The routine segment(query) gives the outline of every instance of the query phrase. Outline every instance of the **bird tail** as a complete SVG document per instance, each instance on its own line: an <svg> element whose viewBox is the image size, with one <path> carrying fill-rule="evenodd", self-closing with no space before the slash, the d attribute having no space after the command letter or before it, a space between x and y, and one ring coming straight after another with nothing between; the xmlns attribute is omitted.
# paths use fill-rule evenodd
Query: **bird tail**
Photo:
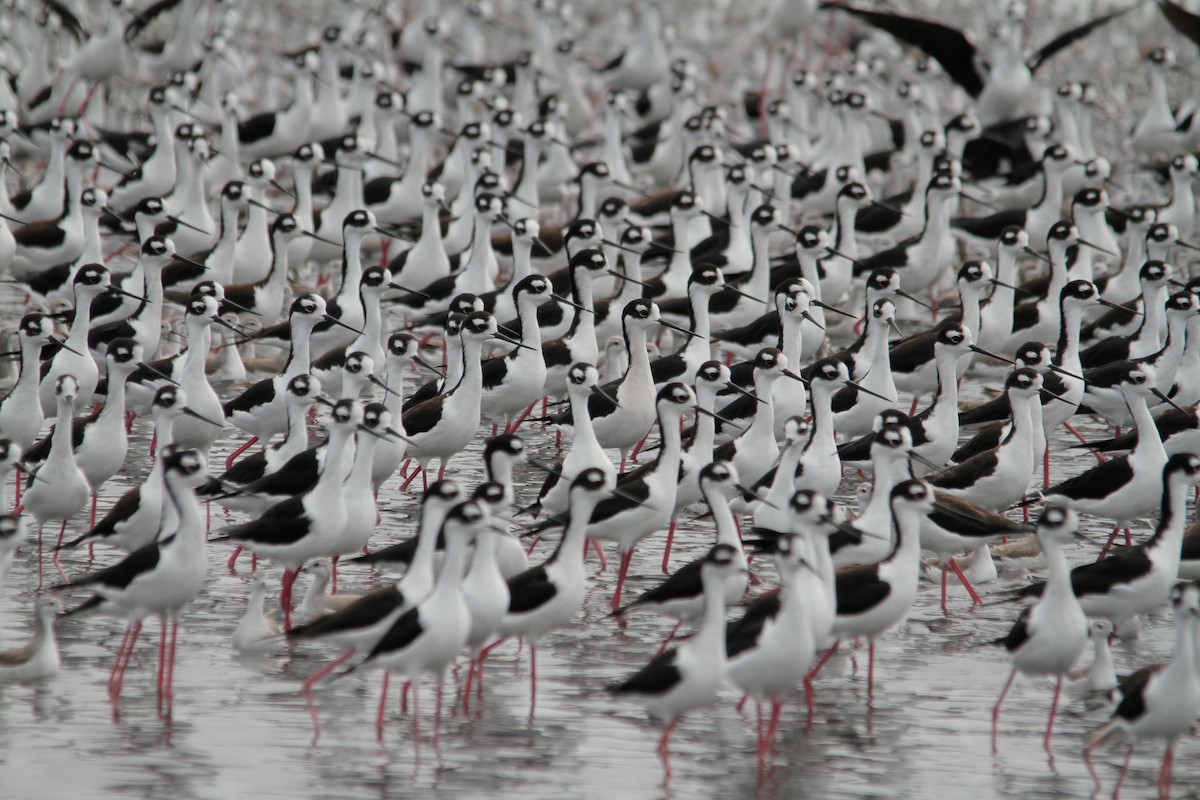
<svg viewBox="0 0 1200 800"><path fill-rule="evenodd" d="M75 538L58 544L53 548L55 552L76 547L91 538L97 537L99 534L96 533L94 528L87 531Z"/></svg>
<svg viewBox="0 0 1200 800"><path fill-rule="evenodd" d="M97 607L104 601L99 595L94 595L93 597L76 607L68 610L59 615L59 618L68 618L91 610Z"/></svg>

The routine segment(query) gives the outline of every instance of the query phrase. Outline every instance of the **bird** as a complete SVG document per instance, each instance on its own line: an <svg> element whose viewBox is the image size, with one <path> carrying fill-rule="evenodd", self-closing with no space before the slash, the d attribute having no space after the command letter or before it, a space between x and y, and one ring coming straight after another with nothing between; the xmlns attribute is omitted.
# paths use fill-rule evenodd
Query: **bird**
<svg viewBox="0 0 1200 800"><path fill-rule="evenodd" d="M275 504L255 519L227 527L219 531L216 538L234 541L258 554L284 564L283 587L280 603L284 616L285 628L291 628L291 590L300 568L309 560L326 554L346 523L346 509L342 492L346 453L351 435L362 422L362 408L356 400L342 400L333 406L328 448L316 484L305 493Z"/></svg>
<svg viewBox="0 0 1200 800"><path fill-rule="evenodd" d="M561 538L552 555L542 564L532 567L508 580L509 601L507 610L500 624L500 635L517 636L530 647L530 716L534 715L537 692L536 646L547 634L570 623L580 613L587 589L583 560L590 521L598 506L613 488L613 479L597 468L586 468L571 481L568 508ZM481 651L478 669L482 675L483 661L490 649Z"/></svg>
<svg viewBox="0 0 1200 800"><path fill-rule="evenodd" d="M55 627L57 618L63 609L62 601L54 595L42 595L34 601L34 632L32 638L21 647L0 651L0 683L38 681L53 677L59 670L61 661Z"/></svg>
<svg viewBox="0 0 1200 800"><path fill-rule="evenodd" d="M90 494L88 483L76 460L73 446L72 413L79 388L78 383L72 375L63 375L56 380L57 412L55 419L55 431L47 456L37 469L30 472L23 502L24 506L38 522L38 584L40 589L42 578L43 528L48 521L61 519L62 523L56 544L61 545L68 519L84 507ZM54 562L65 580L66 576L55 549Z"/></svg>
<svg viewBox="0 0 1200 800"><path fill-rule="evenodd" d="M670 775L669 752L670 736L683 714L712 704L724 680L726 667L726 644L724 640L725 606L725 586L729 574L739 568L732 546L718 544L710 550L701 568L701 579L704 586L704 617L698 632L684 643L657 656L640 670L622 682L608 688L615 697L628 696L638 701L657 717L667 721L657 749L666 774Z"/></svg>
<svg viewBox="0 0 1200 800"><path fill-rule="evenodd" d="M1200 613L1200 587L1193 583L1179 583L1172 587L1170 599L1175 625L1174 657L1166 664L1155 664L1138 670L1120 685L1121 700L1115 709L1110 720L1094 732L1084 747L1083 755L1098 792L1103 787L1090 757L1096 747L1122 734L1130 741L1125 760L1114 788L1114 794L1118 796L1138 740L1145 738L1165 738L1167 743L1156 787L1160 798L1169 798L1175 746L1179 737L1189 732L1200 707L1200 680L1196 672L1196 621Z"/></svg>
<svg viewBox="0 0 1200 800"><path fill-rule="evenodd" d="M1035 675L1050 674L1056 678L1055 692L1043 741L1043 749L1050 750L1054 723L1065 676L1082 654L1087 644L1089 621L1072 590L1070 576L1063 548L1079 536L1079 520L1075 512L1067 506L1047 505L1040 516L1036 532L1048 566L1046 588L1037 604L1024 610L1006 636L999 640L1012 657L1013 668L993 709L992 718L992 739L995 752L1001 707L1018 672Z"/></svg>
<svg viewBox="0 0 1200 800"><path fill-rule="evenodd" d="M120 562L59 585L56 589L86 588L95 592L92 598L66 612L65 617L96 609L126 617L127 626L108 684L109 699L116 706L121 696L124 676L146 616L157 613L162 623L157 691L159 711L168 717L173 703L173 674L177 640L179 615L203 587L208 571L203 520L191 491L208 477L203 459L195 451L167 448L162 454L168 499L176 513L177 525L169 535L133 552Z"/></svg>
<svg viewBox="0 0 1200 800"><path fill-rule="evenodd" d="M343 674L355 672L364 667L381 667L388 673L399 672L415 683L424 672L433 672L438 686L434 741L438 741L441 721L441 687L445 670L467 642L470 630L470 612L462 587L468 547L478 536L499 532L485 508L477 502L468 500L450 509L442 525L447 545L447 554L437 581L428 596L399 616L360 663ZM377 737L382 738L387 689L385 681L376 721ZM414 688L414 733L418 735L417 724L416 692Z"/></svg>

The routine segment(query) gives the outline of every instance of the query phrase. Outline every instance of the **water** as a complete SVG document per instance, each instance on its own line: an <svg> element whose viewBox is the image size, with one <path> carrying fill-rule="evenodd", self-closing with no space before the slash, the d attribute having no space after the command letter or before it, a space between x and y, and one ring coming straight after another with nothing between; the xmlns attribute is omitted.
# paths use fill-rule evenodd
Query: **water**
<svg viewBox="0 0 1200 800"><path fill-rule="evenodd" d="M753 708L736 711L737 693L728 687L714 708L687 716L674 732L670 785L654 752L661 729L635 703L612 699L604 688L647 662L672 624L646 615L633 615L623 629L605 617L615 570L594 578L583 613L575 624L547 638L539 648L537 714L529 718L529 654L509 642L488 660L485 696L478 718L446 714L439 748L431 743L434 688L428 680L420 685L419 748L410 717L400 717L394 681L384 740L376 741L373 723L380 686L375 671L331 682L317 693L324 733L317 744L298 686L332 654L316 646L264 657L238 657L228 642L249 591L245 557L237 576L225 571L228 545L209 546L210 581L183 618L176 677L175 714L167 721L156 716L154 693L156 627L151 621L131 663L118 716L107 701L105 683L124 622L91 615L61 624L62 670L55 679L34 685L0 685L0 792L4 798L350 798L507 795L586 798L719 797L1079 797L1093 790L1078 752L1089 734L1107 718L1105 701L1069 688L1058 719L1053 762L1042 751L1041 738L1053 686L1048 680L1019 678L1005 706L999 755L992 756L989 732L991 708L1010 667L1003 649L986 644L1007 631L1018 608L1000 605L968 612L965 594L953 592L951 618L941 616L937 585L925 584L907 621L879 641L875 703L867 709L865 650L843 649L819 678L815 714L809 728L799 695L791 697L783 713L778 750L764 773L756 763ZM1148 30L1146 16L1130 16L1130 28L1105 30L1088 47L1104 56L1093 74L1107 94L1101 140L1129 127L1130 100L1145 93L1131 29ZM14 646L27 638L34 581L30 548L24 548L8 584L0 588L0 646ZM1140 642L1114 645L1117 670L1122 674L1170 656L1170 620L1161 612L1147 619ZM396 493L394 480L381 498L382 523L373 544L382 546L412 534L415 498ZM149 426L138 421L126 471L104 487L100 512L145 474ZM324 19L324 4L298 3L269 27L275 42L292 41ZM1136 755L1127 786L1129 796L1146 796L1157 769L1161 745L1153 742ZM627 598L658 581L658 535L634 560ZM712 537L707 525L692 523L677 536L675 565L702 553ZM707 64L725 80L711 90L730 107L736 95L738 68L757 76L761 63ZM1088 466L1091 456L1063 449L1073 440L1055 438L1054 475L1060 477ZM1175 795L1200 793L1200 776L1185 768L1196 744L1182 742ZM341 575L343 592L366 592L386 577L348 566ZM468 454L454 459L452 474L466 485L479 481L478 439ZM730 54L747 45L745 9L733 9ZM992 593L1028 580L1022 569L1002 567L1002 579L983 588ZM1110 790L1121 754L1111 749L1098 755L1101 774ZM1078 72L1066 57L1046 67L1045 86ZM517 473L523 497L536 490L542 475L526 468ZM86 570L83 553L70 553L62 560L71 576ZM616 34L599 27L589 46L600 54ZM529 438L535 454L549 456L549 437L535 431ZM255 7L232 39L258 34ZM1081 546L1070 554L1075 563L1094 559L1095 548ZM448 710L458 695L456 677L445 684ZM97 564L113 563L119 555L100 546ZM1100 521L1086 523L1093 538L1107 534ZM852 500L856 482L849 473L842 499ZM219 466L232 443L225 441L211 461ZM1151 31L1156 42L1166 35L1160 21ZM968 397L979 397L979 384L967 382ZM274 592L280 573L266 564ZM1099 436L1099 428L1084 422L1083 432ZM6 303L4 319L15 319L15 308ZM543 543L534 560L550 552Z"/></svg>
<svg viewBox="0 0 1200 800"><path fill-rule="evenodd" d="M331 657L323 648L305 647L288 654L248 657L234 654L229 639L249 592L245 557L236 576L225 571L228 545L210 544L211 580L183 618L176 678L176 707L169 722L156 715L154 693L157 626L150 621L132 662L117 716L107 701L105 682L124 623L101 616L73 618L59 626L64 668L56 678L43 684L0 686L0 766L6 797L33 797L52 780L54 796L215 798L290 797L474 796L497 791L539 797L657 797L666 793L655 749L661 729L634 703L611 698L604 688L645 664L670 629L670 622L647 615L632 615L624 630L605 617L616 569L592 579L583 618L539 646L537 714L529 719L529 657L510 642L497 649L488 661L484 702L477 718L446 714L439 748L431 744L434 686L429 679L420 686L420 746L414 741L411 716L399 716L397 682L393 682L384 741L376 741L373 720L380 689L379 672L366 672L327 684L317 695L323 728L317 744L298 684ZM1105 701L1069 688L1057 726L1054 763L1048 763L1040 743L1053 685L1046 679L1019 678L1005 706L999 756L990 755L990 709L1009 668L1004 649L986 644L1007 632L1018 608L1000 605L969 612L966 595L952 590L950 618L941 615L937 585L925 584L907 621L879 641L874 706L866 708L866 651L847 647L830 662L818 682L815 717L809 729L799 693L784 708L779 750L765 775L756 768L753 706L738 714L736 691L728 687L715 708L686 717L673 736L670 793L678 797L743 795L844 797L883 796L1081 796L1092 787L1078 752L1089 733L1106 719ZM25 548L0 596L0 630L6 647L26 637L35 550ZM1165 613L1149 618L1140 642L1114 646L1119 674L1170 656L1171 628ZM383 521L375 541L381 546L412 534L415 498L397 493L393 481L380 498ZM138 420L126 472L105 487L101 509L144 474L148 425ZM658 581L661 534L633 562L628 597ZM682 525L673 562L678 565L703 552L713 534L705 524ZM1135 758L1129 790L1152 783L1162 747L1154 743ZM363 592L387 577L350 565L341 571L342 592ZM453 475L467 485L479 481L477 443L452 463ZM1055 475L1085 467L1090 456L1059 449ZM528 468L518 471L519 495L535 492L541 475ZM1027 576L1002 564L1003 579L986 587L988 592L1023 582ZM71 576L86 569L86 553L69 553L62 561ZM1111 782L1119 759L1115 752L1101 755L1101 773ZM550 439L535 428L525 437L548 458ZM447 709L459 695L454 675L445 684ZM1180 770L1177 783L1200 791L1200 780ZM117 555L101 545L96 563L113 563ZM1095 556L1090 545L1072 554L1078 562ZM1091 521L1093 539L1103 534L1103 523ZM848 480L844 500L850 501L857 481ZM279 572L265 563L274 591ZM542 543L533 558L547 556L550 544ZM223 462L226 446L214 452L213 463ZM214 531L224 518L214 511Z"/></svg>

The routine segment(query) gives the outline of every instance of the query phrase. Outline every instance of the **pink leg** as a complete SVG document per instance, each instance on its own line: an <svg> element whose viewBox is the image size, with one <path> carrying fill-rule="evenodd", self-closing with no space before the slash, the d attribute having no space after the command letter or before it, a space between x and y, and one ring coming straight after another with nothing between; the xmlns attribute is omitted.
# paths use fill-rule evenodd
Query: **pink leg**
<svg viewBox="0 0 1200 800"><path fill-rule="evenodd" d="M1047 445L1043 455L1043 487L1050 487L1050 455L1049 448Z"/></svg>
<svg viewBox="0 0 1200 800"><path fill-rule="evenodd" d="M110 699L114 704L119 700L123 684L124 675L132 655L138 637L142 628L142 624L140 620L132 626L123 656L119 656L118 664L114 668L115 673L110 690Z"/></svg>
<svg viewBox="0 0 1200 800"><path fill-rule="evenodd" d="M446 460L442 459L440 462L438 472L438 479L439 481L444 479L445 472L447 467Z"/></svg>
<svg viewBox="0 0 1200 800"><path fill-rule="evenodd" d="M1163 760L1158 779L1159 800L1168 800L1170 795L1170 790L1172 779L1174 756L1174 742L1170 740L1164 753Z"/></svg>
<svg viewBox="0 0 1200 800"><path fill-rule="evenodd" d="M257 571L257 568L259 557L257 553L251 553L251 572L253 573Z"/></svg>
<svg viewBox="0 0 1200 800"><path fill-rule="evenodd" d="M402 483L400 487L400 491L406 491L411 483L413 482L419 473L425 472L418 466L410 473L408 475Z"/></svg>
<svg viewBox="0 0 1200 800"><path fill-rule="evenodd" d="M670 521L667 538L661 567L664 574L669 574L669 561L676 529L676 521L674 517Z"/></svg>
<svg viewBox="0 0 1200 800"><path fill-rule="evenodd" d="M227 562L227 568L230 574L236 574L236 563L240 555L243 551L244 547L240 545L235 547L234 551Z"/></svg>
<svg viewBox="0 0 1200 800"><path fill-rule="evenodd" d="M1051 739L1055 720L1061 695L1063 684L1063 678L1061 675L1057 677L1056 686L1044 739L1043 745L1045 750L1051 751Z"/></svg>
<svg viewBox="0 0 1200 800"><path fill-rule="evenodd" d="M331 556L331 587L330 594L336 594L338 590L338 586L337 569L339 556Z"/></svg>
<svg viewBox="0 0 1200 800"><path fill-rule="evenodd" d="M620 606L620 601L627 572L632 556L632 549L621 554L621 561L619 571L617 584L611 602L611 610L616 611Z"/></svg>
<svg viewBox="0 0 1200 800"><path fill-rule="evenodd" d="M383 736L385 713L386 704L390 680L390 672L385 670L383 676L380 699L378 706L375 723L377 740L382 742Z"/></svg>
<svg viewBox="0 0 1200 800"><path fill-rule="evenodd" d="M532 722L535 713L537 690L537 674L536 645L530 642L531 691L529 717Z"/></svg>
<svg viewBox="0 0 1200 800"><path fill-rule="evenodd" d="M600 563L600 567L596 574L602 574L606 572L607 566L607 561L602 546L599 541L592 539L592 545L593 549Z"/></svg>
<svg viewBox="0 0 1200 800"><path fill-rule="evenodd" d="M1090 444L1083 435L1068 422L1063 422L1064 427L1082 443L1085 444ZM1096 458L1098 462L1103 463L1106 459L1104 455L1098 450L1092 449L1092 453ZM1119 437L1119 429L1117 434Z"/></svg>
<svg viewBox="0 0 1200 800"><path fill-rule="evenodd" d="M920 397L919 395L914 395L911 405L910 410L909 416L915 416L917 412L917 409Z"/></svg>
<svg viewBox="0 0 1200 800"><path fill-rule="evenodd" d="M228 456L225 465L226 470L230 469L236 460L258 441L258 437L254 436L240 446Z"/></svg>
<svg viewBox="0 0 1200 800"><path fill-rule="evenodd" d="M770 722L767 731L767 747L774 750L781 713L782 703L778 698L772 698L771 703L771 711Z"/></svg>
<svg viewBox="0 0 1200 800"><path fill-rule="evenodd" d="M129 643L133 628L133 625L127 625L123 633L122 639L118 650L114 659L113 667L110 673L107 684L109 695L112 699L114 692L114 687L118 685L117 681L122 660Z"/></svg>
<svg viewBox="0 0 1200 800"><path fill-rule="evenodd" d="M356 648L351 648L343 654L304 681L302 688L314 727L314 734L313 743L315 744L320 734L320 726L313 690L317 683L354 655Z"/></svg>
<svg viewBox="0 0 1200 800"><path fill-rule="evenodd" d="M667 638L665 639L656 653L656 657L666 651L667 647L674 638L682 624L682 620L679 620L672 629Z"/></svg>
<svg viewBox="0 0 1200 800"><path fill-rule="evenodd" d="M992 711L992 745L993 753L997 752L998 734L998 725L1002 703L1003 703L1017 675L1017 670L1014 668L1010 673L1008 678L1003 687L1000 695Z"/></svg>
<svg viewBox="0 0 1200 800"><path fill-rule="evenodd" d="M94 528L96 523L97 501L97 494L93 491L91 495L90 516L89 529Z"/></svg>
<svg viewBox="0 0 1200 800"><path fill-rule="evenodd" d="M468 670L463 693L463 708L464 714L469 715L470 711L470 700L473 680L480 656L472 656L469 661L468 666Z"/></svg>
<svg viewBox="0 0 1200 800"><path fill-rule="evenodd" d="M1120 789L1127 775L1130 765L1135 746L1132 742L1128 747L1125 759L1114 788L1113 798L1119 798Z"/></svg>
<svg viewBox="0 0 1200 800"><path fill-rule="evenodd" d="M648 439L649 431L638 443L631 454L630 460L636 462L639 454Z"/></svg>
<svg viewBox="0 0 1200 800"><path fill-rule="evenodd" d="M56 547L52 556L52 560L64 582L70 580L62 565L59 557L60 549L64 537L67 521L63 520L56 542Z"/></svg>
<svg viewBox="0 0 1200 800"><path fill-rule="evenodd" d="M158 708L161 714L164 704L164 700L166 677L167 643L169 631L169 624L165 614L161 620L158 668L156 682L156 691Z"/></svg>
<svg viewBox="0 0 1200 800"><path fill-rule="evenodd" d="M169 716L173 707L173 686L175 665L177 652L178 620L173 619L171 623L171 630L170 641L168 647L168 663L166 687L165 688L167 704L167 712Z"/></svg>
<svg viewBox="0 0 1200 800"><path fill-rule="evenodd" d="M401 690L400 714L404 715L408 715L408 701L410 690L412 684L410 680L406 680L403 684Z"/></svg>
<svg viewBox="0 0 1200 800"><path fill-rule="evenodd" d="M1117 536L1121 528L1119 522L1113 529L1100 554L1097 559L1097 561L1101 561L1105 559L1109 551L1115 542Z"/></svg>
<svg viewBox="0 0 1200 800"><path fill-rule="evenodd" d="M959 579L967 590L972 599L974 604L978 605L982 604L982 600L967 578L965 574L954 559L952 557L949 561L949 565Z"/></svg>
<svg viewBox="0 0 1200 800"><path fill-rule="evenodd" d="M666 726L660 741L658 751L664 770L664 780L669 781L671 777L671 771L669 757L669 747L670 735L680 719L677 714Z"/></svg>
<svg viewBox="0 0 1200 800"><path fill-rule="evenodd" d="M292 589L298 573L298 571L285 568L282 579L282 588L280 600L282 612L284 616L284 630L291 630Z"/></svg>
<svg viewBox="0 0 1200 800"><path fill-rule="evenodd" d="M536 547L540 540L540 535L535 535L532 540L531 543L526 550L526 555L529 556Z"/></svg>
<svg viewBox="0 0 1200 800"><path fill-rule="evenodd" d="M410 679L406 684L406 688L411 685L412 689L412 735L414 746L414 754L419 754L420 746L419 707L419 686Z"/></svg>
<svg viewBox="0 0 1200 800"><path fill-rule="evenodd" d="M520 426L528 417L532 410L536 404L536 400L533 403L529 404L513 423L507 426L505 432L510 434L516 432Z"/></svg>

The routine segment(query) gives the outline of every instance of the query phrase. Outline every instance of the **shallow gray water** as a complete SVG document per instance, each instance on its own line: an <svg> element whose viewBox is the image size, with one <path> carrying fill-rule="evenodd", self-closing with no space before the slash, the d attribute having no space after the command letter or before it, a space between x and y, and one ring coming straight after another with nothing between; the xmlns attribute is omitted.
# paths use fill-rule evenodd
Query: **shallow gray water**
<svg viewBox="0 0 1200 800"><path fill-rule="evenodd" d="M985 644L1006 632L1018 610L1002 605L968 613L965 595L952 595L953 616L942 618L935 583L925 586L908 621L879 642L875 700L867 711L864 652L845 651L829 664L818 683L816 714L808 728L799 694L785 707L778 750L765 774L757 768L753 711L736 712L737 692L727 688L715 708L688 716L676 729L669 786L655 752L660 728L633 703L612 700L603 688L646 663L671 626L665 620L635 615L623 631L605 617L615 571L594 578L582 619L546 640L538 652L539 693L535 717L529 718L529 655L506 643L488 659L484 705L477 719L446 714L439 748L431 744L434 688L428 681L420 686L420 746L414 738L411 718L400 716L394 682L384 742L376 742L373 721L380 689L378 672L329 683L318 695L324 734L317 745L298 684L332 655L317 647L285 655L250 658L236 656L228 641L248 595L247 558L237 576L226 572L227 545L210 545L211 581L183 619L177 670L175 714L168 722L155 713L154 683L157 631L150 622L130 667L117 717L108 702L104 685L121 633L121 621L100 617L70 619L61 626L63 669L55 679L36 685L0 685L0 798L349 798L507 795L598 798L705 797L1080 797L1093 789L1079 754L1083 741L1106 718L1105 701L1069 690L1059 717L1052 763L1040 748L1052 688L1049 680L1018 679L1005 708L999 754L993 757L989 737L990 710L1009 668L1003 650ZM1133 16L1127 32L1102 32L1092 51L1103 54L1104 70L1127 68L1127 82L1089 71L1109 100L1098 113L1116 123L1099 131L1103 140L1129 126L1144 85L1136 51L1159 43L1165 31ZM27 637L34 575L28 547L0 592L0 646L13 646ZM1140 642L1114 646L1119 674L1170 656L1170 621L1161 613L1147 620ZM394 480L381 496L382 524L373 545L381 546L411 535L415 498L396 493ZM100 511L144 475L149 427L138 421L127 470L104 489ZM1149 797L1162 750L1155 742L1134 758L1126 796ZM634 560L628 597L659 579L658 534ZM1180 744L1175 797L1200 794L1193 740ZM279 41L318 24L324 4L293 3L307 12L270 22ZM711 535L706 525L692 524L677 537L676 565L703 552ZM364 592L384 577L348 566L342 573L342 591ZM1058 437L1055 477L1086 467L1090 456L1060 449L1069 440ZM478 481L478 440L469 454L454 459L452 473L466 485ZM1109 790L1121 755L1108 750L1096 759ZM984 588L992 592L1025 580L1019 570ZM549 439L538 430L529 437L535 452L548 453ZM87 568L81 554L63 559L72 576ZM1063 76L1082 77L1059 61L1046 85ZM542 477L531 469L520 471L527 493ZM601 53L614 32L601 30L592 46ZM99 548L97 564L113 563L119 554ZM1080 547L1072 556L1077 562L1094 559L1094 550ZM447 709L458 695L454 677L446 685ZM212 465L219 468L229 447L214 452ZM1104 535L1103 523L1089 520L1089 533ZM738 81L720 87L731 103ZM958 3L953 10L960 19L974 4ZM745 73L757 75L754 58L747 57ZM847 481L843 499L852 499L855 481ZM4 320L16 318L13 306L4 305ZM736 65L713 63L715 73Z"/></svg>
<svg viewBox="0 0 1200 800"><path fill-rule="evenodd" d="M121 632L121 621L102 617L71 618L60 627L64 667L57 678L35 686L0 686L0 768L6 797L110 796L180 798L458 796L504 793L539 796L656 798L666 793L655 749L660 730L635 704L609 698L604 687L644 664L671 627L666 621L643 615L632 617L624 631L604 617L616 570L594 578L582 620L545 640L538 653L539 692L535 718L529 719L528 653L506 643L487 662L485 699L478 718L446 714L439 748L431 744L434 687L429 680L420 687L420 749L409 717L399 716L397 683L393 682L385 739L377 743L372 725L380 688L379 673L360 674L328 685L317 694L324 731L317 745L298 684L331 656L319 647L268 657L239 657L228 641L248 595L247 558L236 576L225 571L228 546L211 544L211 581L183 619L176 679L177 704L171 721L156 716L154 694L157 625L149 622L128 673L118 717L107 701L104 685ZM1040 741L1053 685L1047 680L1019 679L1005 707L999 756L990 754L989 712L1009 667L1004 651L985 642L1005 633L1018 609L1004 605L968 612L966 595L952 594L952 617L941 617L937 585L926 585L909 619L879 642L875 703L866 709L866 651L846 650L829 664L818 683L816 716L808 730L800 694L784 710L779 751L765 775L756 768L753 708L736 712L737 693L727 688L716 708L687 717L675 732L669 793L679 797L761 794L775 796L1081 796L1092 789L1078 751L1087 735L1107 717L1103 701L1069 690L1057 728L1054 762L1047 762ZM24 639L34 579L33 549L25 549L0 595L0 629L5 647ZM1169 656L1170 622L1162 615L1149 620L1140 642L1114 648L1119 673ZM381 496L380 546L411 534L415 497L399 494L393 481ZM106 487L101 508L145 472L146 424L138 420L127 472ZM630 595L658 580L661 534L634 559ZM1127 791L1135 797L1152 784L1162 747L1154 743L1136 757ZM676 565L703 552L712 532L694 522L677 537ZM342 572L342 592L366 591L384 577L348 565ZM1200 790L1200 778L1184 766L1195 744L1182 744L1177 792ZM473 450L451 462L456 477L469 484L479 479ZM1101 756L1101 773L1111 784L1119 756L1114 752ZM1055 459L1065 471L1084 464L1076 450ZM527 437L538 451L553 448L549 437L534 429ZM87 567L82 552L63 559L73 576ZM525 468L517 475L527 495L541 476ZM453 675L446 684L447 709L459 694ZM1019 572L985 588L990 592L1024 578ZM98 547L97 564L112 563L118 554ZM279 573L266 564L274 587ZM1081 547L1077 559L1095 557Z"/></svg>

